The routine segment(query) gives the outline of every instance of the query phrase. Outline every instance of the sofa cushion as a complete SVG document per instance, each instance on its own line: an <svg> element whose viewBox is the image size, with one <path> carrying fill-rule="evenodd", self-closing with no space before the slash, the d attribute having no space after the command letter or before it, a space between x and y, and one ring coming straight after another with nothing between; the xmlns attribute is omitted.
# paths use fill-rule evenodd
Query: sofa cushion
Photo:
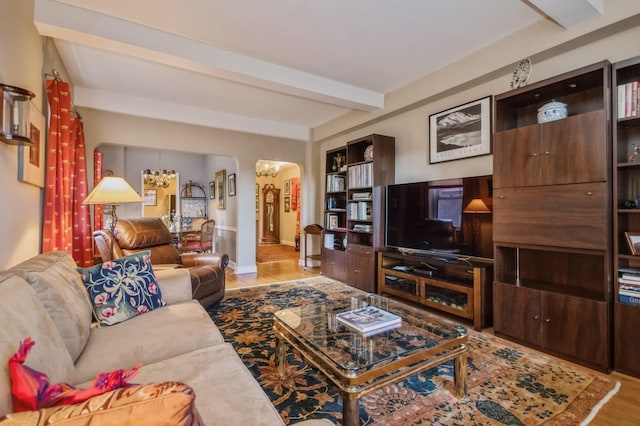
<svg viewBox="0 0 640 426"><path fill-rule="evenodd" d="M84 284L88 291L95 315L101 325L113 325L166 305L162 298L162 294L152 267L148 250L137 254L106 262L87 268L78 268Z"/></svg>
<svg viewBox="0 0 640 426"><path fill-rule="evenodd" d="M196 393L196 406L205 424L210 425L246 426L244 425L261 426L285 425L283 421L265 393L229 343L225 343L187 353L152 364L142 366L136 379L140 383L173 380L188 384Z"/></svg>
<svg viewBox="0 0 640 426"><path fill-rule="evenodd" d="M153 384L140 385L116 390L94 397L87 401L68 406L60 406L27 412L10 414L7 418L0 422L2 426L17 425L38 425L51 424L70 426L84 426L90 424L94 426L110 426L116 424L123 424L123 419L130 425L137 425L148 424L170 426L193 426L204 425L195 407L194 401L196 396L191 388L184 384L176 382L165 382Z"/></svg>
<svg viewBox="0 0 640 426"><path fill-rule="evenodd" d="M13 411L11 396L11 382L7 363L9 359L18 349L21 341L29 337L39 343L32 351L29 358L29 365L33 368L46 373L53 382L70 382L73 378L73 362L57 329L34 288L20 277L10 274L0 275L0 324L4 324L0 329L0 395L0 416Z"/></svg>
<svg viewBox="0 0 640 426"><path fill-rule="evenodd" d="M76 374L73 384L93 379L98 372L124 368L130 368L139 363L144 365L209 346L223 343L224 339L207 313L196 300L191 300L160 308L122 323L107 327L94 327L91 331L91 336L82 356L76 361Z"/></svg>
<svg viewBox="0 0 640 426"><path fill-rule="evenodd" d="M52 252L36 256L8 270L23 278L32 285L54 323L72 359L76 360L82 351L88 339L92 320L91 308L86 291L83 286L74 261L70 254L66 252Z"/></svg>

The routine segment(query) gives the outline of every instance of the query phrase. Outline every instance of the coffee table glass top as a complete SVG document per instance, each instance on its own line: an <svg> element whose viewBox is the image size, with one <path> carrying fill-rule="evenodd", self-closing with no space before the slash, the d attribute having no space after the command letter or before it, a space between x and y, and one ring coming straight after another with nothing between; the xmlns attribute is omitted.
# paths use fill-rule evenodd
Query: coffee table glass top
<svg viewBox="0 0 640 426"><path fill-rule="evenodd" d="M303 346L305 351L312 353L339 374L345 376L359 375L373 368L382 367L400 360L422 359L422 355L429 356L431 350L435 356L449 349L456 349L465 344L468 338L465 327L404 304L376 295L370 294L362 297L353 297L347 300L302 306L280 310L275 313L275 327L293 336L297 344ZM336 314L365 306L375 306L400 316L403 322L399 327L369 335L357 331L337 321Z"/></svg>

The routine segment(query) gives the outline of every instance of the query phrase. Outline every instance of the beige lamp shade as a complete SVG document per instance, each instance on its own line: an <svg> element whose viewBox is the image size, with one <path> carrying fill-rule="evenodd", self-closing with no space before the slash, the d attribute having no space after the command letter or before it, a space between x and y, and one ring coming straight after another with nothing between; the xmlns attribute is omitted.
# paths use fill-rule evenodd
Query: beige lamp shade
<svg viewBox="0 0 640 426"><path fill-rule="evenodd" d="M85 199L83 203L86 204L112 204L114 205L126 203L142 202L143 200L141 196L121 177L104 177Z"/></svg>
<svg viewBox="0 0 640 426"><path fill-rule="evenodd" d="M491 211L483 200L479 198L474 198L466 207L463 211L465 213L490 213Z"/></svg>

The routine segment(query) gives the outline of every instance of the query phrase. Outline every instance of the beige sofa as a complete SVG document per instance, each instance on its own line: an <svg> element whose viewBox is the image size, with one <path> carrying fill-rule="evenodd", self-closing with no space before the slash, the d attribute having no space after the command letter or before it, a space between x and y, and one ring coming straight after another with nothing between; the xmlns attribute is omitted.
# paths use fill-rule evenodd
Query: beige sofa
<svg viewBox="0 0 640 426"><path fill-rule="evenodd" d="M0 417L7 416L1 424L37 424L37 416L25 417L24 413L12 415L11 384L7 361L18 349L19 342L29 337L36 342L25 364L48 375L52 383L66 382L82 388L88 387L98 373L131 368L137 364L142 364L138 374L131 381L137 384L145 384L173 381L182 382L194 390L196 409L205 425L273 425L284 424L272 404L230 344L225 343L221 334L205 310L192 296L189 272L185 269L160 270L156 272L160 288L167 305L112 326L98 327L92 323L91 307L74 262L68 253L54 252L35 257L0 274L0 360ZM171 416L155 406L146 411L142 420L127 417L136 415L136 410L105 410L100 414L105 418L94 424L172 424L167 419ZM298 424L330 424L321 420L310 420ZM184 424L199 424L188 419ZM63 424L90 424L81 422Z"/></svg>

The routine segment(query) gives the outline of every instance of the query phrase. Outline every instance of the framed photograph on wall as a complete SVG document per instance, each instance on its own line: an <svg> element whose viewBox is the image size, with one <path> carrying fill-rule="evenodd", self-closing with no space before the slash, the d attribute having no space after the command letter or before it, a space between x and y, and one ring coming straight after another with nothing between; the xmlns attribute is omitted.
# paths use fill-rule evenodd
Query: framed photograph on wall
<svg viewBox="0 0 640 426"><path fill-rule="evenodd" d="M214 198L215 200L215 181L210 181L209 184L209 198L213 200Z"/></svg>
<svg viewBox="0 0 640 426"><path fill-rule="evenodd" d="M228 180L228 195L231 196L235 196L236 194L236 175L237 174L233 173L229 175Z"/></svg>
<svg viewBox="0 0 640 426"><path fill-rule="evenodd" d="M290 198L289 196L285 196L284 199L284 212L286 213L290 212Z"/></svg>
<svg viewBox="0 0 640 426"><path fill-rule="evenodd" d="M284 180L284 196L289 196L291 192L291 189L290 180Z"/></svg>
<svg viewBox="0 0 640 426"><path fill-rule="evenodd" d="M633 255L640 255L640 233L632 232L625 232L625 235L629 249L630 253Z"/></svg>
<svg viewBox="0 0 640 426"><path fill-rule="evenodd" d="M22 145L18 147L18 180L42 188L44 187L45 177L45 131L45 119L43 115L31 101L30 106L30 134L31 146L25 146Z"/></svg>
<svg viewBox="0 0 640 426"><path fill-rule="evenodd" d="M483 98L429 116L429 160L430 164L490 154L492 153L491 132L491 96Z"/></svg>
<svg viewBox="0 0 640 426"><path fill-rule="evenodd" d="M225 209L225 203L226 197L225 193L226 177L226 170L223 169L216 172L215 175L215 184L217 197L216 208L219 209Z"/></svg>
<svg viewBox="0 0 640 426"><path fill-rule="evenodd" d="M146 206L153 206L157 205L157 190L155 189L144 189L143 205Z"/></svg>

